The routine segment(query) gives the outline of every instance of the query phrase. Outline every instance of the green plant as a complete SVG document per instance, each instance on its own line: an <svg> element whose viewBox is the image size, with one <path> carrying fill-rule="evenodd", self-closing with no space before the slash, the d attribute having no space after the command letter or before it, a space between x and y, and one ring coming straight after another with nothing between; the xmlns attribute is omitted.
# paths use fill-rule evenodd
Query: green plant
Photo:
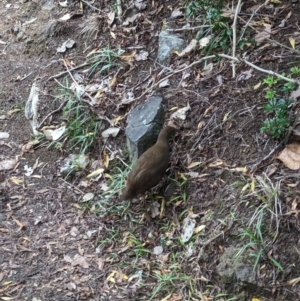
<svg viewBox="0 0 300 301"><path fill-rule="evenodd" d="M157 281L157 283L150 298L151 301L159 292L167 294L171 294L174 290L180 286L184 287L185 286L189 287L192 292L195 284L195 280L193 278L182 273L179 266L177 265L171 265L168 270L158 271L156 271L153 275L153 276Z"/></svg>
<svg viewBox="0 0 300 301"><path fill-rule="evenodd" d="M300 68L298 67L291 67L290 70L292 75L298 75L300 72Z"/></svg>
<svg viewBox="0 0 300 301"><path fill-rule="evenodd" d="M129 232L125 233L125 234L127 242L126 246L127 245L129 252L133 252L134 256L135 254L135 259L133 262L134 265L136 265L139 259L145 255L146 254L150 253L150 251L145 247L146 243L143 242L138 239L133 233Z"/></svg>
<svg viewBox="0 0 300 301"><path fill-rule="evenodd" d="M191 0L185 2L185 13L187 18L192 18L198 17L200 13L204 21L204 25L203 29L198 32L196 39L198 40L204 37L211 36L209 43L204 48L201 53L209 54L220 49L226 52L228 51L232 36L232 30L229 24L229 18L225 16L222 11L225 1L223 0Z"/></svg>
<svg viewBox="0 0 300 301"><path fill-rule="evenodd" d="M201 13L204 13L207 9L212 8L214 8L218 10L221 10L225 2L224 0L187 0L189 1L185 1L184 6L185 4L185 14L187 18L196 17ZM209 15L211 14L210 12Z"/></svg>
<svg viewBox="0 0 300 301"><path fill-rule="evenodd" d="M268 99L274 99L276 94L276 91L272 90L268 90L270 91L266 91L265 98Z"/></svg>
<svg viewBox="0 0 300 301"><path fill-rule="evenodd" d="M167 206L168 205L175 202L180 201L186 202L187 198L187 195L185 190L185 186L187 182L187 178L185 178L184 176L178 180L174 179L170 179L175 183L179 190L179 195L176 196L170 199L171 200L167 202Z"/></svg>
<svg viewBox="0 0 300 301"><path fill-rule="evenodd" d="M264 112L268 114L272 114L274 116L264 121L262 128L261 126L261 131L269 133L274 139L278 139L283 136L283 135L286 131L287 127L290 123L290 119L287 114L288 114L288 108L291 103L292 103L291 100L286 101L285 99L281 99L277 100L276 98L271 98L268 103L264 105Z"/></svg>
<svg viewBox="0 0 300 301"><path fill-rule="evenodd" d="M272 117L265 120L263 125L260 131L269 133L274 139L278 139L282 137L285 133L288 126L290 122L290 118L288 116L288 110L289 106L293 103L293 100L283 98L279 99L276 98L276 90L274 90L274 86L278 84L281 79L270 75L262 81L263 83L269 87L267 88L273 88L273 90L267 90L265 96L268 101L264 106L264 112L269 115L272 115ZM281 86L280 91L285 94L289 94L291 91L296 90L297 86L295 83L290 82L286 82ZM300 67L291 67L289 74L282 73L281 75L290 78L294 75L298 75L300 72Z"/></svg>
<svg viewBox="0 0 300 301"><path fill-rule="evenodd" d="M268 77L264 79L263 83L267 85L268 87L272 87L277 84L280 80L280 78L272 76L269 75Z"/></svg>
<svg viewBox="0 0 300 301"><path fill-rule="evenodd" d="M128 210L130 202L124 202L111 205L111 200L114 196L122 191L125 186L125 180L128 176L129 173L132 168L133 162L131 165L127 165L124 169L119 168L121 167L116 166L112 168L112 175L105 174L106 182L104 186L106 189L98 196L99 200L91 207L91 211L96 213L103 217L108 214L113 214L121 216L125 214L129 215L131 221L137 222Z"/></svg>
<svg viewBox="0 0 300 301"><path fill-rule="evenodd" d="M62 117L65 121L66 126L66 130L62 136L56 141L50 143L49 147L53 146L57 147L62 148L62 144L60 141L68 140L70 142L70 146L68 147L68 151L70 151L77 147L79 148L79 154L85 154L94 143L98 134L101 122L97 120L96 116L92 113L91 114L90 108L81 101L81 96L77 93L73 93L69 87L69 83L66 77L64 81L64 86L60 87L58 95L55 100L56 101L59 99L64 99L66 103L63 109Z"/></svg>
<svg viewBox="0 0 300 301"><path fill-rule="evenodd" d="M282 92L289 93L294 90L296 90L297 85L296 84L291 82L288 82L284 84L282 88L281 87Z"/></svg>
<svg viewBox="0 0 300 301"><path fill-rule="evenodd" d="M92 55L88 60L87 63L93 64L92 65L90 69L89 76L91 76L95 71L97 76L113 67L118 66L119 62L118 63L120 55L124 52L121 48L120 48L116 50L111 49L109 45L104 48L99 50Z"/></svg>
<svg viewBox="0 0 300 301"><path fill-rule="evenodd" d="M238 235L243 239L247 239L248 241L237 253L235 256L238 257L248 249L252 250L248 255L255 258L253 267L253 271L256 269L260 261L263 257L270 261L274 266L283 272L283 268L277 260L270 256L267 250L268 246L271 245L270 238L271 235L273 242L276 238L279 230L279 215L281 212L281 204L279 200L279 182L275 186L267 176L263 177L257 176L256 178L260 191L255 193L255 194L261 203L255 210L248 224L244 227L244 231ZM275 219L275 232L273 232L272 224L268 221Z"/></svg>
<svg viewBox="0 0 300 301"><path fill-rule="evenodd" d="M217 301L221 300L224 301L232 301L237 300L237 297L227 298L226 297L229 295L225 293L220 293L215 296L216 300ZM225 300L224 298L225 297Z"/></svg>

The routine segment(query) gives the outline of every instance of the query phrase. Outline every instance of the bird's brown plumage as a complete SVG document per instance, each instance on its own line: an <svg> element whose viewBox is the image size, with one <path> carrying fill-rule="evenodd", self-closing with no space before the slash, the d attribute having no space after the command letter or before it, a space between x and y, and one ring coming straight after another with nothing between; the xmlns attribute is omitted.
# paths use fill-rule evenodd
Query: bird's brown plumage
<svg viewBox="0 0 300 301"><path fill-rule="evenodd" d="M137 160L128 176L126 188L125 188L120 197L121 200L127 200L131 199L157 185L165 173L169 163L169 146L168 141L172 136L176 129L170 126L165 126L161 131L158 138L156 143L140 156L141 157Z"/></svg>

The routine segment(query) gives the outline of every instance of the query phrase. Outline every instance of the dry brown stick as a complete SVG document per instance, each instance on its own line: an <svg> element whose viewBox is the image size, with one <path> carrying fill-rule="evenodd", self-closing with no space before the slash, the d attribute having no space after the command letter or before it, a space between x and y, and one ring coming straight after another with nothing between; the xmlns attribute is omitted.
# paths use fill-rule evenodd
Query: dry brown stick
<svg viewBox="0 0 300 301"><path fill-rule="evenodd" d="M48 117L57 112L61 110L66 103L68 101L63 101L65 102L62 102L60 106L55 110L49 113L40 123L37 128L38 130L46 120Z"/></svg>
<svg viewBox="0 0 300 301"><path fill-rule="evenodd" d="M79 87L79 85L73 76L65 61L63 59L63 62L71 78L75 84L75 85ZM99 114L96 115L101 119L105 120L112 126L114 125L112 121L108 118L105 116L103 116ZM85 91L84 90L84 95L88 96L89 99L93 102L94 102L94 100L90 94ZM87 100L86 100L82 98L82 102L83 101L87 103L91 106L93 106L93 104Z"/></svg>
<svg viewBox="0 0 300 301"><path fill-rule="evenodd" d="M254 64L250 62L245 59L239 59L235 57L229 55L224 54L220 54L216 55L212 55L204 57L179 70L175 70L170 74L160 80L154 84L149 88L146 90L139 96L125 103L128 104L135 101L140 99L141 98L154 88L164 81L171 77L175 74L180 73L204 61L205 60L220 57L232 60L236 62L240 62L241 61L255 69L262 72L272 75L276 76L286 81L294 83L300 84L300 81L283 76L278 73L255 66Z"/></svg>
<svg viewBox="0 0 300 301"><path fill-rule="evenodd" d="M298 80L286 77L280 74L270 70L268 70L258 67L252 63L248 61L245 59L241 60L246 63L248 65L257 70L268 74L273 75L282 79L289 82L298 84L299 86L300 82L299 80Z"/></svg>
<svg viewBox="0 0 300 301"><path fill-rule="evenodd" d="M200 25L202 26L188 27L181 28L175 29L166 29L166 31L171 32L176 32L188 30L192 30L202 28L206 28L213 27L213 25Z"/></svg>
<svg viewBox="0 0 300 301"><path fill-rule="evenodd" d="M241 7L241 0L239 0L237 5L236 8L235 12L234 21L232 25L233 35L233 42L232 55L235 59L236 55L236 27L238 15L240 11ZM236 63L233 59L232 64L232 78L235 78L236 74L236 67L235 69Z"/></svg>
<svg viewBox="0 0 300 301"><path fill-rule="evenodd" d="M175 74L182 72L198 64L204 60L207 59L216 57L214 56L216 55L212 55L203 58L195 62L194 62L186 67L183 68L178 70L173 71L173 72L159 81L154 84L139 96L128 102L125 103L127 104L140 99L141 98L145 95L155 87L159 85L162 82L171 77Z"/></svg>
<svg viewBox="0 0 300 301"><path fill-rule="evenodd" d="M246 25L245 25L240 37L238 42L240 42L243 37L244 34L252 19L258 10L260 10L262 7L267 5L270 1L271 0L266 0L266 2L260 5L252 14L250 18L247 22ZM252 25L251 28L253 29Z"/></svg>
<svg viewBox="0 0 300 301"><path fill-rule="evenodd" d="M84 63L82 64L77 66L69 69L67 70L71 71L79 69L92 64L93 63ZM68 71L64 71L62 72L57 74L50 77L49 77L47 81L51 80L52 79L58 78L68 73Z"/></svg>

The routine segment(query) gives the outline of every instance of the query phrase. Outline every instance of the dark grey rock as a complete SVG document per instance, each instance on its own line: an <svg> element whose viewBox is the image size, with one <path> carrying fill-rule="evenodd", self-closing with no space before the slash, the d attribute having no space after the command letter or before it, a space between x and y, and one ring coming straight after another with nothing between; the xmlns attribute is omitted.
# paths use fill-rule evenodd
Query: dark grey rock
<svg viewBox="0 0 300 301"><path fill-rule="evenodd" d="M185 45L185 41L177 35L171 34L170 33L166 31L162 31L159 35L159 37L158 58L157 59L159 63L166 65L170 56L172 50L175 50L181 52L183 49Z"/></svg>
<svg viewBox="0 0 300 301"><path fill-rule="evenodd" d="M247 250L238 257L236 255L239 249L234 247L226 248L224 254L220 258L220 262L216 269L217 272L222 279L222 282L229 283L235 279L240 282L244 282L251 283L255 284L255 275L253 271L254 261L249 262L249 253Z"/></svg>
<svg viewBox="0 0 300 301"><path fill-rule="evenodd" d="M128 117L128 124L126 128L127 144L131 160L135 160L150 147L155 144L159 133L164 123L166 101L161 95L157 94L152 96L143 104L141 104L136 107L132 109Z"/></svg>
<svg viewBox="0 0 300 301"><path fill-rule="evenodd" d="M0 222L7 220L6 219L6 215L2 213L0 213Z"/></svg>

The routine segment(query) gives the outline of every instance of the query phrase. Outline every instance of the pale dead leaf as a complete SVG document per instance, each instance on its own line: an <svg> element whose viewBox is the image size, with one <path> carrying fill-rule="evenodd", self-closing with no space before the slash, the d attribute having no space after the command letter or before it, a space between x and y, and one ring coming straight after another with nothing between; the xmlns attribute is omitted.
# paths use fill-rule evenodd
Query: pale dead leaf
<svg viewBox="0 0 300 301"><path fill-rule="evenodd" d="M292 279L288 281L287 280L287 284L292 285L294 285L300 282L300 277L298 277L293 279Z"/></svg>
<svg viewBox="0 0 300 301"><path fill-rule="evenodd" d="M230 170L239 172L246 173L247 171L247 167L246 166L244 167L238 167L230 169Z"/></svg>
<svg viewBox="0 0 300 301"><path fill-rule="evenodd" d="M108 25L110 25L114 22L115 18L115 13L114 11L110 11L107 15L106 22L107 20Z"/></svg>
<svg viewBox="0 0 300 301"><path fill-rule="evenodd" d="M127 26L128 25L131 23L132 23L143 14L139 13L138 13L131 16L128 16L123 23L123 25Z"/></svg>
<svg viewBox="0 0 300 301"><path fill-rule="evenodd" d="M193 214L193 212L189 212L188 216L183 220L182 229L182 231L181 238L183 242L188 242L192 236L193 234L194 229L196 225L196 222L194 218L198 215Z"/></svg>
<svg viewBox="0 0 300 301"><path fill-rule="evenodd" d="M74 266L79 265L83 267L84 268L89 268L89 263L87 261L86 257L76 254L73 259L72 264Z"/></svg>
<svg viewBox="0 0 300 301"><path fill-rule="evenodd" d="M294 91L291 92L291 97L295 99L296 100L299 96L300 98L300 85L298 85L298 89Z"/></svg>
<svg viewBox="0 0 300 301"><path fill-rule="evenodd" d="M260 6L260 4L256 4L258 5L255 5L246 9L247 12L255 12Z"/></svg>
<svg viewBox="0 0 300 301"><path fill-rule="evenodd" d="M256 34L254 38L258 45L262 44L266 39L270 38L271 30L271 26L266 26L266 28L262 31L257 34Z"/></svg>
<svg viewBox="0 0 300 301"><path fill-rule="evenodd" d="M253 87L255 89L253 90L257 90L261 85L261 82L260 82Z"/></svg>
<svg viewBox="0 0 300 301"><path fill-rule="evenodd" d="M102 257L97 259L98 268L99 270L103 270L105 262L105 259Z"/></svg>
<svg viewBox="0 0 300 301"><path fill-rule="evenodd" d="M292 203L292 210L296 210L296 209L298 205L297 198L294 198L293 202Z"/></svg>
<svg viewBox="0 0 300 301"><path fill-rule="evenodd" d="M163 247L161 246L156 246L155 248L154 246L153 253L153 254L157 255L161 255L163 252Z"/></svg>
<svg viewBox="0 0 300 301"><path fill-rule="evenodd" d="M154 218L160 215L160 205L156 200L155 202L151 202L150 206L151 216L153 218Z"/></svg>
<svg viewBox="0 0 300 301"><path fill-rule="evenodd" d="M206 226L205 225L201 225L199 226L194 229L194 233L196 234L200 232L205 229Z"/></svg>
<svg viewBox="0 0 300 301"><path fill-rule="evenodd" d="M73 237L74 237L78 236L79 232L78 228L74 226L73 226L70 231L70 235Z"/></svg>
<svg viewBox="0 0 300 301"><path fill-rule="evenodd" d="M20 228L21 229L26 226L18 220L16 219L14 219L15 222Z"/></svg>
<svg viewBox="0 0 300 301"><path fill-rule="evenodd" d="M177 18L183 16L184 16L184 15L183 11L179 8L175 8L177 9L174 9L174 11L172 11L171 16L171 18Z"/></svg>
<svg viewBox="0 0 300 301"><path fill-rule="evenodd" d="M139 10L145 10L147 7L147 3L143 2L143 0L138 0L134 2L134 6Z"/></svg>
<svg viewBox="0 0 300 301"><path fill-rule="evenodd" d="M217 160L213 162L208 164L208 167L213 167L228 166L223 162L225 161L220 160L222 159L217 159Z"/></svg>
<svg viewBox="0 0 300 301"><path fill-rule="evenodd" d="M205 121L200 121L198 124L197 129L199 130L205 126Z"/></svg>
<svg viewBox="0 0 300 301"><path fill-rule="evenodd" d="M293 37L289 37L289 41L293 49L295 49L295 39Z"/></svg>
<svg viewBox="0 0 300 301"><path fill-rule="evenodd" d="M283 162L285 166L292 170L296 170L300 168L300 143L294 142L295 143L288 144L283 151L279 154L277 158Z"/></svg>
<svg viewBox="0 0 300 301"><path fill-rule="evenodd" d="M105 169L101 168L99 169L98 169L94 171L88 175L87 174L87 178L91 178L96 177L103 174L103 173Z"/></svg>
<svg viewBox="0 0 300 301"><path fill-rule="evenodd" d="M211 37L211 35L200 39L199 41L200 49L204 48L205 47L209 44Z"/></svg>
<svg viewBox="0 0 300 301"><path fill-rule="evenodd" d="M238 81L245 80L247 80L251 78L252 76L253 69L249 69L249 70L244 71L239 74L237 78Z"/></svg>
<svg viewBox="0 0 300 301"><path fill-rule="evenodd" d="M8 179L10 180L10 181L16 185L21 185L25 182L24 181L22 178L12 177Z"/></svg>
<svg viewBox="0 0 300 301"><path fill-rule="evenodd" d="M111 136L114 137L116 137L118 134L120 130L120 129L115 127L113 128L109 128L105 130L101 133L102 137L105 139Z"/></svg>
<svg viewBox="0 0 300 301"><path fill-rule="evenodd" d="M197 166L201 164L201 162L191 162L193 163L189 164L187 168L190 169Z"/></svg>
<svg viewBox="0 0 300 301"><path fill-rule="evenodd" d="M47 139L51 141L56 141L60 138L61 138L64 133L65 133L66 129L66 128L67 127L63 126L59 128L54 130L49 129L45 130L43 130L44 134L46 138Z"/></svg>
<svg viewBox="0 0 300 301"><path fill-rule="evenodd" d="M149 56L149 52L147 51L141 50L140 52L135 55L135 60L138 61L142 61L147 60L148 56Z"/></svg>
<svg viewBox="0 0 300 301"><path fill-rule="evenodd" d="M130 64L131 63L132 63L136 55L136 51L133 51L129 54L125 55L121 55L119 58L124 61Z"/></svg>
<svg viewBox="0 0 300 301"><path fill-rule="evenodd" d="M214 107L213 105L212 105L208 107L205 111L203 115L205 116L209 114L207 113L210 113L210 110L211 112Z"/></svg>
<svg viewBox="0 0 300 301"><path fill-rule="evenodd" d="M9 138L9 133L5 132L0 132L0 139L5 139Z"/></svg>
<svg viewBox="0 0 300 301"><path fill-rule="evenodd" d="M69 13L66 14L60 18L59 19L59 20L64 21L70 20L69 19L73 16Z"/></svg>
<svg viewBox="0 0 300 301"><path fill-rule="evenodd" d="M83 197L81 201L82 202L87 202L93 200L93 198L96 196L94 194L90 192L91 193L86 193Z"/></svg>
<svg viewBox="0 0 300 301"><path fill-rule="evenodd" d="M170 86L170 82L169 79L167 79L163 81L159 84L160 89L161 88L162 88Z"/></svg>
<svg viewBox="0 0 300 301"><path fill-rule="evenodd" d="M213 63L211 63L207 64L207 65L203 70L201 73L203 76L208 76L206 75L210 74L213 69Z"/></svg>
<svg viewBox="0 0 300 301"><path fill-rule="evenodd" d="M174 119L178 119L185 120L186 118L186 114L188 110L189 112L190 108L189 104L187 104L187 106L183 108L178 109L176 112L172 113L171 117L169 118Z"/></svg>
<svg viewBox="0 0 300 301"><path fill-rule="evenodd" d="M196 48L198 41L196 39L192 39L188 46L184 49L182 51L179 55L180 57L184 56L188 54L193 50Z"/></svg>

